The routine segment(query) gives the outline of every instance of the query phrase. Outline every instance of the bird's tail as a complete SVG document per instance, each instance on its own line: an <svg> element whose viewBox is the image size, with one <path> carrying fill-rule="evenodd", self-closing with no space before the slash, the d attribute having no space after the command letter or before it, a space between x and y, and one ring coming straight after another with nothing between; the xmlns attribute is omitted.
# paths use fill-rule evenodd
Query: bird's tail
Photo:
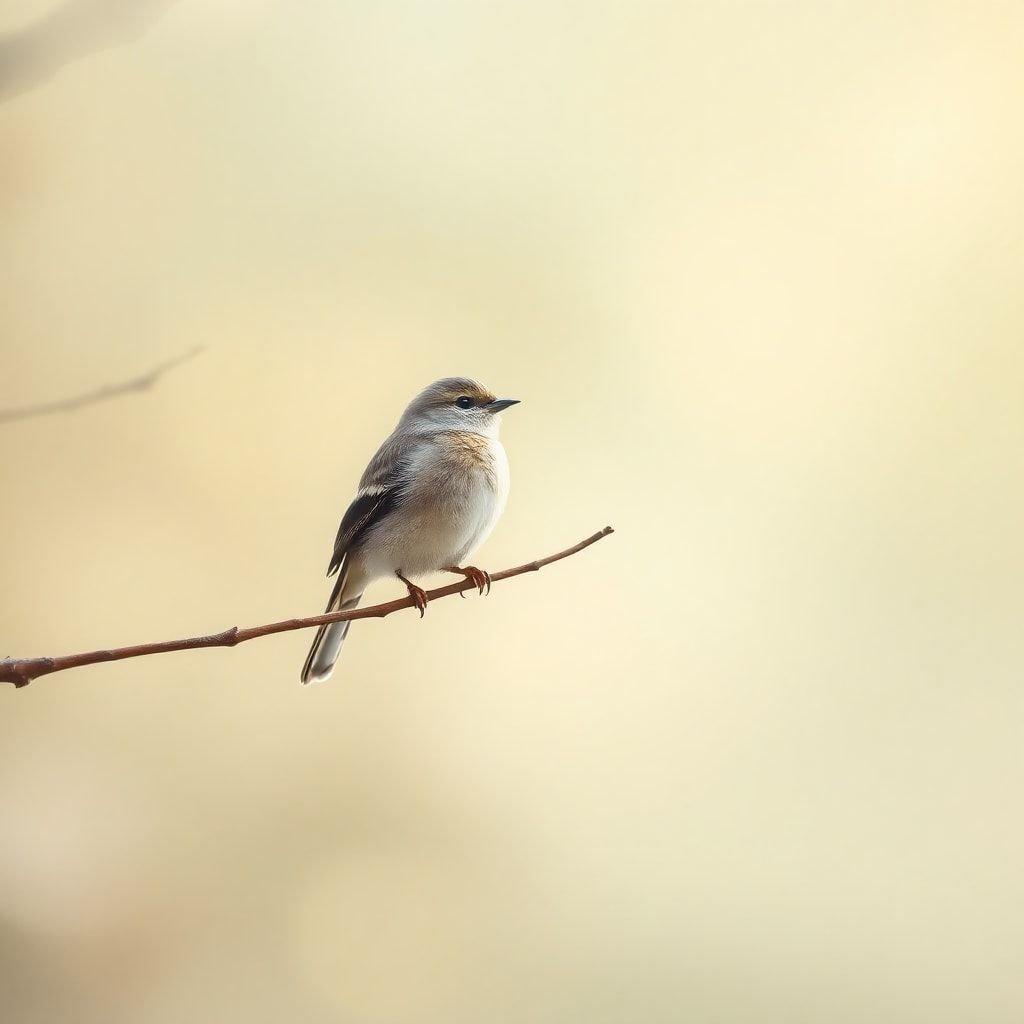
<svg viewBox="0 0 1024 1024"><path fill-rule="evenodd" d="M350 625L350 621L342 621L319 627L307 656L301 675L302 684L325 682L331 675ZM356 608L362 596L362 592L354 593L349 585L349 576L347 566L343 566L327 607L325 613Z"/></svg>

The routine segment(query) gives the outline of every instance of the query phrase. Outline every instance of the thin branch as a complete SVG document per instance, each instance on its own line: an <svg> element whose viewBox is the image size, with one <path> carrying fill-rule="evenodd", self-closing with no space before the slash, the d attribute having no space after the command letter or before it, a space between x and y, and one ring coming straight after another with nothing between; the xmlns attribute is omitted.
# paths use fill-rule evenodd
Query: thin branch
<svg viewBox="0 0 1024 1024"><path fill-rule="evenodd" d="M64 66L91 53L130 41L145 32L177 0L68 0L36 22L24 28L0 35L0 101L47 82Z"/></svg>
<svg viewBox="0 0 1024 1024"><path fill-rule="evenodd" d="M82 407L104 401L126 393L146 391L153 387L162 376L170 370L192 359L203 351L203 347L199 346L156 366L140 376L112 385L105 385L91 391L73 397L32 405L0 410L0 423L6 423L49 414L73 411Z"/></svg>
<svg viewBox="0 0 1024 1024"><path fill-rule="evenodd" d="M252 639L278 633L303 629L341 621L368 618L382 618L396 611L414 606L413 598L406 597L374 606L293 619L244 628L234 626L215 634L56 657L42 657L26 659L5 659L0 662L0 682L9 682L20 688L28 685L33 679L56 672L102 662L116 661L156 654L215 647L232 647ZM605 528L571 547L550 556L492 574L491 581L497 582L527 573L538 571L545 566L578 553L613 532L611 526ZM469 579L428 591L428 599L432 601L473 589L475 585Z"/></svg>

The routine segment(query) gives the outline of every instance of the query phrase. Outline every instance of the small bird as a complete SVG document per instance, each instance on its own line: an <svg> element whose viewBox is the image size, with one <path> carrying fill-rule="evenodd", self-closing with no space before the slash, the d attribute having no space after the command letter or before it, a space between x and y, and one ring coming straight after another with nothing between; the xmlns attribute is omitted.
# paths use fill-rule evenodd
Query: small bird
<svg viewBox="0 0 1024 1024"><path fill-rule="evenodd" d="M338 574L326 611L355 609L369 583L393 575L404 583L423 617L428 595L408 577L439 571L458 573L471 580L483 594L491 579L485 571L461 564L490 534L505 507L510 482L507 456L498 436L502 412L520 400L498 398L481 384L465 377L440 379L423 390L408 406L394 430L373 457L360 480L359 489L340 523L327 575ZM344 621L319 627L300 675L304 685L329 679L351 622Z"/></svg>

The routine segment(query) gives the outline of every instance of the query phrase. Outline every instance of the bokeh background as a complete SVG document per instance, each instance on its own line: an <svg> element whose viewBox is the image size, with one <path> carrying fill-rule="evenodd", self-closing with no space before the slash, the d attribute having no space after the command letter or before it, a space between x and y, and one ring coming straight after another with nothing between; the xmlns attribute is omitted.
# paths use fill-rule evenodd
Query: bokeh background
<svg viewBox="0 0 1024 1024"><path fill-rule="evenodd" d="M204 346L145 393L0 426L0 655L52 654L198 633L321 610L334 529L367 459L413 393L439 375L470 374L524 403L504 417L514 485L505 519L476 561L494 570L555 551L611 522L617 534L578 557L475 598L357 626L329 686L297 685L309 634L285 634L239 647L91 667L0 692L0 1003L9 1024L217 1021L364 1024L1014 1022L1024 1019L1022 444L1024 429L1024 9L1018 3L543 3L20 0L0 10L0 356L3 408L77 395Z"/></svg>

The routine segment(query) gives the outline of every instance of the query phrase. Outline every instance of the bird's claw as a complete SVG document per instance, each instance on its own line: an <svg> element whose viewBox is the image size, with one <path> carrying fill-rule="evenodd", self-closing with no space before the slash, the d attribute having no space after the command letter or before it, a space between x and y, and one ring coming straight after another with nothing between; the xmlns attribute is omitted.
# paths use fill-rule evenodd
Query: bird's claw
<svg viewBox="0 0 1024 1024"><path fill-rule="evenodd" d="M467 579L477 588L480 595L482 596L490 592L492 580L489 573L474 566L462 567L456 567L447 567L447 571L463 575ZM465 596L464 592L460 591L460 596Z"/></svg>
<svg viewBox="0 0 1024 1024"><path fill-rule="evenodd" d="M414 605L418 610L423 619L429 599L426 591L414 584L403 576L398 574L400 579L405 583L409 596L412 600Z"/></svg>
<svg viewBox="0 0 1024 1024"><path fill-rule="evenodd" d="M425 591L421 588L411 584L408 588L409 594L412 598L415 606L419 611L421 619L424 617L427 604L429 600Z"/></svg>

